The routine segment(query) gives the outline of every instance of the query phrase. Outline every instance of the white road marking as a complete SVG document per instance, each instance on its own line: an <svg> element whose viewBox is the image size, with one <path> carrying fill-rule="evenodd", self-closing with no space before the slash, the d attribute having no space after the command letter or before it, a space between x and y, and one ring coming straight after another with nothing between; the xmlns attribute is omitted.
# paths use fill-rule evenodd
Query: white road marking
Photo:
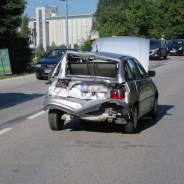
<svg viewBox="0 0 184 184"><path fill-rule="evenodd" d="M5 133L12 130L12 128L6 128L0 131L0 135L4 134Z"/></svg>
<svg viewBox="0 0 184 184"><path fill-rule="evenodd" d="M40 111L42 112L38 112L38 113L31 116L27 118L26 119L30 120L35 118L47 112L45 111Z"/></svg>

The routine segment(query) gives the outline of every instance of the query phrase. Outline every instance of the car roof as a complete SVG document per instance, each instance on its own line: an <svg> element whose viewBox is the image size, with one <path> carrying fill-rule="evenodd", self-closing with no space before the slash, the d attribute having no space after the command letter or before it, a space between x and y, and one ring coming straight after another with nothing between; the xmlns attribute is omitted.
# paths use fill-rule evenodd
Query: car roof
<svg viewBox="0 0 184 184"><path fill-rule="evenodd" d="M176 41L184 41L184 39L172 39L174 40L169 40L169 42Z"/></svg>
<svg viewBox="0 0 184 184"><path fill-rule="evenodd" d="M51 50L72 50L77 51L78 49L65 48L54 48Z"/></svg>
<svg viewBox="0 0 184 184"><path fill-rule="evenodd" d="M121 59L125 57L133 57L131 56L122 54L107 52L92 52L94 55L108 57L120 60Z"/></svg>
<svg viewBox="0 0 184 184"><path fill-rule="evenodd" d="M162 39L150 39L150 41L162 41Z"/></svg>

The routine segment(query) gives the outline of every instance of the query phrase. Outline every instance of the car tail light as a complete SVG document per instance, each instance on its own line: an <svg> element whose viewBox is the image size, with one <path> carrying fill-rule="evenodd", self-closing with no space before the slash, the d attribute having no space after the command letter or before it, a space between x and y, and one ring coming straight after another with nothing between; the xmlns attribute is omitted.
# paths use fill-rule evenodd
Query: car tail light
<svg viewBox="0 0 184 184"><path fill-rule="evenodd" d="M58 80L56 84L56 87L59 88L67 89L67 85L64 81Z"/></svg>
<svg viewBox="0 0 184 184"><path fill-rule="evenodd" d="M111 89L110 92L110 99L124 99L125 98L125 94L124 90L120 89Z"/></svg>

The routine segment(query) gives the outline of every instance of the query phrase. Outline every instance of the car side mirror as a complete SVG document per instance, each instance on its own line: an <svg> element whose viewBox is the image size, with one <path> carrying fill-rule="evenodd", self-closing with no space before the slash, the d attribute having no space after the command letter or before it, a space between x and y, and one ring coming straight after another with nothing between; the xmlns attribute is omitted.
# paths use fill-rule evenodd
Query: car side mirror
<svg viewBox="0 0 184 184"><path fill-rule="evenodd" d="M148 77L155 77L156 73L155 71L148 71Z"/></svg>

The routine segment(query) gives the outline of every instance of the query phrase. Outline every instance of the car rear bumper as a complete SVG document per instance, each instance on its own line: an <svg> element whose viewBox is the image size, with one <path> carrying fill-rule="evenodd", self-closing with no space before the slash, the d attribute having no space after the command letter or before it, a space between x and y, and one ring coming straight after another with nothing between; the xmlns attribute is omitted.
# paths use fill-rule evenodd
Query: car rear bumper
<svg viewBox="0 0 184 184"><path fill-rule="evenodd" d="M61 110L63 112L67 114L72 115L81 119L95 121L103 121L108 120L109 122L114 119L118 116L122 116L126 119L130 118L130 114L128 105L123 101L121 100L111 100L107 99L101 100L86 100L70 98L60 99L54 97L50 97L45 100L44 105L44 110L55 109Z"/></svg>
<svg viewBox="0 0 184 184"><path fill-rule="evenodd" d="M177 56L182 55L182 51L169 51L169 55L173 56Z"/></svg>

